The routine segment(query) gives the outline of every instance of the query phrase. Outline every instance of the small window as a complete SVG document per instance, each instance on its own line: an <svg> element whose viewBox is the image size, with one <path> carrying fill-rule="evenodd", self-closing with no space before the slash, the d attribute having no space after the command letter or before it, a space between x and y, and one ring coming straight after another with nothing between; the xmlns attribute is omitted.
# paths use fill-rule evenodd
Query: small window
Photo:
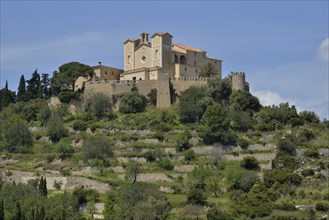
<svg viewBox="0 0 329 220"><path fill-rule="evenodd" d="M139 80L142 80L142 78L139 78Z"/></svg>
<svg viewBox="0 0 329 220"><path fill-rule="evenodd" d="M131 62L131 57L132 56L128 55L127 60L128 64L132 63Z"/></svg>
<svg viewBox="0 0 329 220"><path fill-rule="evenodd" d="M107 75L107 71L105 71L105 75Z"/></svg>
<svg viewBox="0 0 329 220"><path fill-rule="evenodd" d="M196 56L196 52L194 52L195 57Z"/></svg>
<svg viewBox="0 0 329 220"><path fill-rule="evenodd" d="M215 64L217 64L217 61L215 61Z"/></svg>
<svg viewBox="0 0 329 220"><path fill-rule="evenodd" d="M147 62L146 61L146 57L144 56L142 56L141 61L143 63Z"/></svg>
<svg viewBox="0 0 329 220"><path fill-rule="evenodd" d="M175 63L179 63L178 57L175 53Z"/></svg>
<svg viewBox="0 0 329 220"><path fill-rule="evenodd" d="M198 71L199 70L195 69L195 73L198 73Z"/></svg>
<svg viewBox="0 0 329 220"><path fill-rule="evenodd" d="M185 71L187 71L187 68L185 66Z"/></svg>
<svg viewBox="0 0 329 220"><path fill-rule="evenodd" d="M157 50L155 50L154 57L156 59L160 58L159 57L159 51Z"/></svg>
<svg viewBox="0 0 329 220"><path fill-rule="evenodd" d="M114 72L112 70L112 75L114 75Z"/></svg>

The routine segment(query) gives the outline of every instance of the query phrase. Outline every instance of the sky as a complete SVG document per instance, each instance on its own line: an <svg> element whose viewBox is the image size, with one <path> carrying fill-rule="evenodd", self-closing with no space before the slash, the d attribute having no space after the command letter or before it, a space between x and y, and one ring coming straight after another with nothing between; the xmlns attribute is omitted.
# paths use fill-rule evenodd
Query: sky
<svg viewBox="0 0 329 220"><path fill-rule="evenodd" d="M0 88L3 88L7 80L11 90L17 90L19 79L23 73L28 80L36 68L39 73L51 74L61 65L72 61L76 61L93 66L100 61L105 65L123 69L123 42L129 38L138 38L141 32L147 32L151 35L156 32L168 32L174 37L172 42L184 44L207 51L207 55L223 59L222 71L225 78L232 71L246 72L246 79L250 84L252 94L258 97L264 106L286 102L296 106L298 111L308 110L316 112L321 119L328 118L329 70L329 0L253 1L99 1L30 1L0 0Z"/></svg>

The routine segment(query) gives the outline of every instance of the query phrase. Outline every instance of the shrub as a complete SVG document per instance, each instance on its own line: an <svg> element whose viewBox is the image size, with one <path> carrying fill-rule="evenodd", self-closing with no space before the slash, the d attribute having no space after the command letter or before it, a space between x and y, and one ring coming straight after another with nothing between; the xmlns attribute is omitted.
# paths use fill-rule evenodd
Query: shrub
<svg viewBox="0 0 329 220"><path fill-rule="evenodd" d="M67 158L71 157L71 156L74 152L73 148L71 146L67 145L63 145L61 144L58 148L58 153L60 154L59 157L63 160Z"/></svg>
<svg viewBox="0 0 329 220"><path fill-rule="evenodd" d="M53 184L53 186L56 190L60 190L62 186L62 182L60 181L55 180Z"/></svg>
<svg viewBox="0 0 329 220"><path fill-rule="evenodd" d="M185 161L190 161L195 159L196 157L196 156L195 152L191 149L184 151L184 153L183 153Z"/></svg>
<svg viewBox="0 0 329 220"><path fill-rule="evenodd" d="M295 150L296 152L293 141L289 138L281 138L278 142L277 147L278 145L279 153L282 154L286 154L292 156L296 155L295 154Z"/></svg>
<svg viewBox="0 0 329 220"><path fill-rule="evenodd" d="M143 154L145 155L143 155L148 162L154 162L156 159L156 157L153 152L149 151L148 151Z"/></svg>
<svg viewBox="0 0 329 220"><path fill-rule="evenodd" d="M5 149L9 151L9 152L22 153L26 153L30 151L30 148L33 144L33 139L32 134L29 129L27 122L21 119L14 116L13 118L7 119L4 123L2 127L3 138L5 146Z"/></svg>
<svg viewBox="0 0 329 220"><path fill-rule="evenodd" d="M323 202L319 202L317 203L316 203L315 207L317 211L321 211L325 212L329 210L329 204Z"/></svg>
<svg viewBox="0 0 329 220"><path fill-rule="evenodd" d="M260 168L259 163L255 157L252 157L248 156L244 158L243 158L242 162L241 160L240 166L248 170L259 170Z"/></svg>
<svg viewBox="0 0 329 220"><path fill-rule="evenodd" d="M72 91L63 91L58 94L58 99L63 103L68 103L73 99L78 100L79 98L79 93Z"/></svg>
<svg viewBox="0 0 329 220"><path fill-rule="evenodd" d="M301 173L304 177L309 176L314 176L314 174L315 174L313 169L305 169L301 171Z"/></svg>
<svg viewBox="0 0 329 220"><path fill-rule="evenodd" d="M174 168L174 166L169 158L165 158L159 162L159 165L162 169L167 170L173 170Z"/></svg>
<svg viewBox="0 0 329 220"><path fill-rule="evenodd" d="M176 150L180 152L188 149L192 146L191 145L189 142L189 137L190 139L191 135L190 133L185 131L184 133L183 131L183 133L176 136Z"/></svg>
<svg viewBox="0 0 329 220"><path fill-rule="evenodd" d="M50 119L47 124L47 135L50 139L53 142L57 142L62 138L68 136L68 131L64 126L64 124L63 119L55 116Z"/></svg>
<svg viewBox="0 0 329 220"><path fill-rule="evenodd" d="M188 193L187 198L189 203L192 204L198 205L202 205L206 204L207 197L205 193L202 189L194 188L188 191Z"/></svg>
<svg viewBox="0 0 329 220"><path fill-rule="evenodd" d="M109 157L112 157L113 155L113 151L110 143L107 139L100 137L92 136L94 137L90 137L85 140L84 141L82 147L84 151L84 156L85 154L86 159L99 159L104 160Z"/></svg>
<svg viewBox="0 0 329 220"><path fill-rule="evenodd" d="M229 220L233 219L230 215L224 212L223 212L219 209L214 207L214 208L209 209L207 213L207 219L210 220Z"/></svg>
<svg viewBox="0 0 329 220"><path fill-rule="evenodd" d="M180 100L178 104L178 111L180 118L181 121L185 123L192 123L197 121L201 118L207 107L212 101L212 99L209 92L206 87L199 87L193 86L184 91L181 95Z"/></svg>
<svg viewBox="0 0 329 220"><path fill-rule="evenodd" d="M102 93L94 93L87 101L87 105L86 110L94 114L97 118L104 116L105 112L109 112L111 110L112 104L110 97L107 96Z"/></svg>
<svg viewBox="0 0 329 220"><path fill-rule="evenodd" d="M238 145L243 149L247 149L249 145L249 141L243 138L242 138L238 140Z"/></svg>
<svg viewBox="0 0 329 220"><path fill-rule="evenodd" d="M119 109L120 112L126 114L142 112L144 110L145 106L145 97L141 95L137 92L128 92L130 93L125 93L121 96L120 100Z"/></svg>
<svg viewBox="0 0 329 220"><path fill-rule="evenodd" d="M296 210L296 209L295 205L287 201L282 201L280 202L275 204L274 207L276 209L287 211L292 211Z"/></svg>
<svg viewBox="0 0 329 220"><path fill-rule="evenodd" d="M302 181L302 177L295 173L293 173L289 170L281 169L283 170L265 170L264 173L264 182L265 186L270 187L276 182L283 184L285 183L296 186L300 186Z"/></svg>
<svg viewBox="0 0 329 220"><path fill-rule="evenodd" d="M89 125L85 122L80 120L75 120L77 121L74 121L73 125L73 129L76 130L82 131L86 131L86 130L88 126Z"/></svg>
<svg viewBox="0 0 329 220"><path fill-rule="evenodd" d="M304 153L304 156L308 157L317 158L319 157L319 153L318 153L317 149L313 148L311 148L307 149Z"/></svg>

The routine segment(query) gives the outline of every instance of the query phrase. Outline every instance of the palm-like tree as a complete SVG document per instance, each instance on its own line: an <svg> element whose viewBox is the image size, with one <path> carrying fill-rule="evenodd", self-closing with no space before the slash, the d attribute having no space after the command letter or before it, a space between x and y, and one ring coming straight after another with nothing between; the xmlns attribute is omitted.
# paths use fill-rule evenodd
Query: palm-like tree
<svg viewBox="0 0 329 220"><path fill-rule="evenodd" d="M218 73L218 71L216 69L214 64L210 63L207 64L201 68L201 73L200 71L199 77L211 77Z"/></svg>

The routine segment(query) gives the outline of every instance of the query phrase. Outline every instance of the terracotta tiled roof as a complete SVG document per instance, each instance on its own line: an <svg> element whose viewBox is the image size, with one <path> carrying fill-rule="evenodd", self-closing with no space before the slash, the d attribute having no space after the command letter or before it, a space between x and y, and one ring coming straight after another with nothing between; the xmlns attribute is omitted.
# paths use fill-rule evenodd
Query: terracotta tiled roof
<svg viewBox="0 0 329 220"><path fill-rule="evenodd" d="M196 48L193 48L193 47L181 44L176 44L176 43L172 45L174 46L173 49L176 47L182 48L183 49L187 51L192 51L200 53L204 53L207 52Z"/></svg>
<svg viewBox="0 0 329 220"><path fill-rule="evenodd" d="M206 56L206 58L214 60L217 60L222 61L222 60L217 58Z"/></svg>
<svg viewBox="0 0 329 220"><path fill-rule="evenodd" d="M173 46L172 49L173 52L187 54L187 51L181 48L176 46L177 47Z"/></svg>

